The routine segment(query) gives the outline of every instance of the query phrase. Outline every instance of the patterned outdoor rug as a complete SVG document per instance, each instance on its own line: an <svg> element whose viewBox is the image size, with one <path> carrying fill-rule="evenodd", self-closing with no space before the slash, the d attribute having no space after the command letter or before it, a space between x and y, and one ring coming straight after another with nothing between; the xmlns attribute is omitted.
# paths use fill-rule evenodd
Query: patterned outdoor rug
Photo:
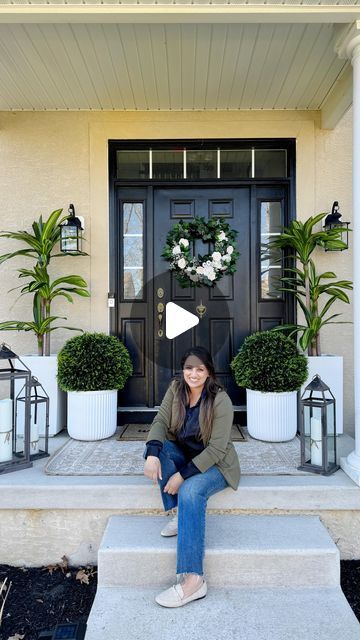
<svg viewBox="0 0 360 640"><path fill-rule="evenodd" d="M45 468L46 473L52 475L80 475L103 476L143 475L144 458L143 460L144 442L119 440L119 432L112 437L104 440L92 442L79 441L71 439L49 459ZM300 441L297 435L292 441L281 443L269 443L256 440L250 437L244 428L247 441L234 443L240 462L242 475L308 475L308 472L298 471L297 467L300 463Z"/></svg>

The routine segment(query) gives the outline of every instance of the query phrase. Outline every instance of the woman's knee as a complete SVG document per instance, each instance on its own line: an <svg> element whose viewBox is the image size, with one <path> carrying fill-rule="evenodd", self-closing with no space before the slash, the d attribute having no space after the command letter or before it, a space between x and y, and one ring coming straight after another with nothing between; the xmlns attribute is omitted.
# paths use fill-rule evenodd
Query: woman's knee
<svg viewBox="0 0 360 640"><path fill-rule="evenodd" d="M204 497L201 492L199 487L197 487L196 483L191 482L191 478L189 478L180 486L178 494L179 502L186 503L200 503L204 501Z"/></svg>
<svg viewBox="0 0 360 640"><path fill-rule="evenodd" d="M168 458L172 450L170 441L165 440L163 444L161 449L159 453L159 457L168 456Z"/></svg>
<svg viewBox="0 0 360 640"><path fill-rule="evenodd" d="M160 454L166 455L167 456L171 458L175 455L179 455L180 451L176 443L172 441L168 440L165 440L161 449Z"/></svg>

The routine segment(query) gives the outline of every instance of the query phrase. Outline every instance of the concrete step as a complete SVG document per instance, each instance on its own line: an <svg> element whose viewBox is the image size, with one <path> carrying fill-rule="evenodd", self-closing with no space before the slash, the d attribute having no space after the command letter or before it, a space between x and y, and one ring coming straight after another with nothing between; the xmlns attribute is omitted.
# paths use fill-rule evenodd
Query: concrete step
<svg viewBox="0 0 360 640"><path fill-rule="evenodd" d="M211 588L205 598L177 609L162 608L153 601L157 591L149 587L99 587L91 612L85 640L143 640L147 638L155 638L163 640L347 640L360 640L360 626L340 587L306 588Z"/></svg>
<svg viewBox="0 0 360 640"><path fill-rule="evenodd" d="M206 528L205 575L209 586L286 587L322 586L335 587L340 585L340 572L339 551L318 516L207 515ZM109 519L98 554L98 578L100 587L133 586L143 586L162 587L172 583L175 577L176 557L176 537L164 538L159 534L166 521L166 517L148 516L114 516Z"/></svg>

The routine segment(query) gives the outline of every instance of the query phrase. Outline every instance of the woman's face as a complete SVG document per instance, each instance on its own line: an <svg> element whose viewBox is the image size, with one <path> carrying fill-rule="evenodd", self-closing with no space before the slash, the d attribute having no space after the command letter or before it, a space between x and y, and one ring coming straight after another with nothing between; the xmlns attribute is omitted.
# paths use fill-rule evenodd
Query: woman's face
<svg viewBox="0 0 360 640"><path fill-rule="evenodd" d="M198 357L194 355L190 355L186 360L183 367L183 373L185 381L188 385L192 391L201 391L205 384L206 380L209 375L209 371L203 363Z"/></svg>

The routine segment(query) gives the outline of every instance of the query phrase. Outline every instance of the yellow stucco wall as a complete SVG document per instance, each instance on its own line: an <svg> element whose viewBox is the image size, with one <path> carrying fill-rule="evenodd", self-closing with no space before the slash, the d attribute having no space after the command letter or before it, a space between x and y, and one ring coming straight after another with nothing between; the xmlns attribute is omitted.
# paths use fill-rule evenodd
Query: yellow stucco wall
<svg viewBox="0 0 360 640"><path fill-rule="evenodd" d="M315 129L315 151L316 155L315 174L315 212L328 211L334 200L339 200L340 210L343 214L343 220L352 222L352 109L343 118L333 131ZM352 305L346 305L341 303L333 305L334 313L343 313L339 320L349 322L345 324L336 324L325 327L322 332L322 353L332 353L344 356L344 431L354 436L353 374L353 340ZM352 238L350 233L349 251L331 253L318 250L316 256L316 260L320 270L324 271L329 268L335 272L339 278L352 280ZM350 300L352 296L350 290L349 294Z"/></svg>
<svg viewBox="0 0 360 640"><path fill-rule="evenodd" d="M64 302L54 306L54 313L67 316L70 325L92 330L108 330L107 292L108 288L108 188L107 139L196 138L296 137L297 141L297 216L303 219L316 212L330 209L333 201L338 198L345 218L351 220L351 112L347 113L334 131L321 130L319 112L266 112L95 112L0 112L0 229L19 229L30 227L32 221L42 213L45 217L54 209L74 202L77 214L85 217L87 243L85 247L91 257L58 258L53 267L60 273L80 273L91 283L91 300L77 299L73 306ZM353 435L353 407L351 389L352 367L352 328L351 324L328 327L323 336L323 350L345 356L345 430ZM18 284L15 273L15 261L0 266L0 320L31 317L31 303L25 297L15 303L16 293L8 293L8 289ZM333 254L319 253L319 261L327 268L331 266L339 276L351 278L351 251ZM31 335L3 333L0 337L21 353L35 352L35 340ZM52 334L53 351L57 352L70 332L59 331ZM0 253L7 252L11 246L8 241L0 240ZM351 320L351 309L343 309L345 319Z"/></svg>

